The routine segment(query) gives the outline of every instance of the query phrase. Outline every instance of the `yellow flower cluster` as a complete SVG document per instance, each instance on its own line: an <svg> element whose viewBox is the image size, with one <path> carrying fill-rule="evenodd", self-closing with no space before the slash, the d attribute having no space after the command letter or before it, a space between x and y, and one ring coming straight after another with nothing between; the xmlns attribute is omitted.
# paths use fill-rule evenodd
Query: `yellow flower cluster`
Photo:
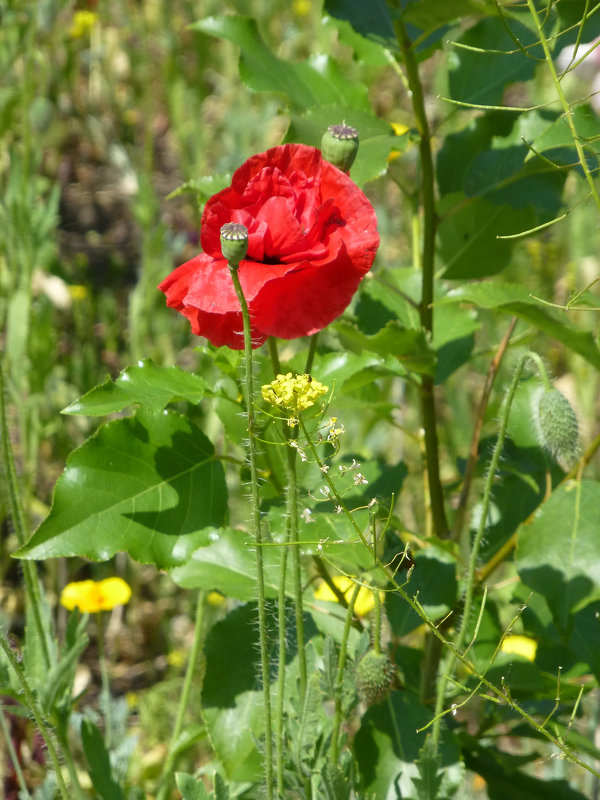
<svg viewBox="0 0 600 800"><path fill-rule="evenodd" d="M309 374L294 375L290 372L285 375L279 374L276 379L269 384L262 386L262 396L265 401L274 406L292 413L292 419L290 423L297 418L300 412L314 405L315 401L328 391L328 387L315 380Z"/></svg>
<svg viewBox="0 0 600 800"><path fill-rule="evenodd" d="M131 596L131 589L125 581L117 577L113 577L98 582L90 580L69 583L62 590L60 600L61 604L70 611L77 607L82 613L94 613L104 610L112 610L115 606L127 604Z"/></svg>
<svg viewBox="0 0 600 800"><path fill-rule="evenodd" d="M69 30L69 37L76 39L83 38L89 34L98 21L98 13L86 10L81 10L74 13L70 29Z"/></svg>

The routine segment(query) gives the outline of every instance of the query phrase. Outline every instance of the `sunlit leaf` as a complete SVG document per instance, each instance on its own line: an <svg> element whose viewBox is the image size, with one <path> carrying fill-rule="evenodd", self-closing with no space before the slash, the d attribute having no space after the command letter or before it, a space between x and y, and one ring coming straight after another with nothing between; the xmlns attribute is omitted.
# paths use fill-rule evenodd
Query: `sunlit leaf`
<svg viewBox="0 0 600 800"><path fill-rule="evenodd" d="M119 551L127 551L134 560L164 568L174 566L187 560L192 551L208 540L204 528L221 524L225 516L227 495L222 464L216 459L212 445L203 433L187 419L173 412L154 414L140 410L135 417L113 421L99 428L95 435L72 453L56 486L51 513L24 547L17 552L18 557L36 559L63 556L80 556L95 560L106 560Z"/></svg>

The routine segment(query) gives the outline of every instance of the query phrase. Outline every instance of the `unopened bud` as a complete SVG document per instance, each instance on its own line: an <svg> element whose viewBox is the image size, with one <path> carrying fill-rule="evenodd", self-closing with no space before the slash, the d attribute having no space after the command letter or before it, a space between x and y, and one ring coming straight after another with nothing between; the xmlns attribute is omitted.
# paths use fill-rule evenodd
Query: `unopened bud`
<svg viewBox="0 0 600 800"><path fill-rule="evenodd" d="M574 411L566 397L556 389L548 389L541 394L537 407L537 417L541 441L552 457L569 468L579 456L579 440L577 419Z"/></svg>
<svg viewBox="0 0 600 800"><path fill-rule="evenodd" d="M221 250L223 256L231 266L237 267L241 261L245 258L248 248L248 229L243 224L233 222L225 224L221 227L220 232Z"/></svg>
<svg viewBox="0 0 600 800"><path fill-rule="evenodd" d="M345 123L329 126L322 138L321 147L322 156L328 161L341 170L345 172L349 172L358 151L359 143L359 135L357 130Z"/></svg>

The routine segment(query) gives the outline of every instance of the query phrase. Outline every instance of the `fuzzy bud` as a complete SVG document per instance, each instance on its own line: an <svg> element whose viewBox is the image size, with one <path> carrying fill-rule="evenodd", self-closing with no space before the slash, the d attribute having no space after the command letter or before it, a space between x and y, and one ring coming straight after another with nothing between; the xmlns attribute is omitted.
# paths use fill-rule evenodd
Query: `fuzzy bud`
<svg viewBox="0 0 600 800"><path fill-rule="evenodd" d="M322 138L321 147L322 156L324 158L342 171L348 173L355 159L359 145L359 135L357 130L345 123L329 126Z"/></svg>
<svg viewBox="0 0 600 800"><path fill-rule="evenodd" d="M396 674L394 666L388 657L384 654L369 650L359 662L356 668L356 684L359 695L370 704L375 703L384 698L396 682Z"/></svg>
<svg viewBox="0 0 600 800"><path fill-rule="evenodd" d="M537 406L537 419L541 442L551 456L561 463L569 467L575 462L579 454L579 440L577 419L574 411L566 397L556 389L550 389L541 393Z"/></svg>
<svg viewBox="0 0 600 800"><path fill-rule="evenodd" d="M232 267L237 267L241 261L245 258L248 248L248 229L240 223L231 222L222 226L220 230L221 251L223 256Z"/></svg>

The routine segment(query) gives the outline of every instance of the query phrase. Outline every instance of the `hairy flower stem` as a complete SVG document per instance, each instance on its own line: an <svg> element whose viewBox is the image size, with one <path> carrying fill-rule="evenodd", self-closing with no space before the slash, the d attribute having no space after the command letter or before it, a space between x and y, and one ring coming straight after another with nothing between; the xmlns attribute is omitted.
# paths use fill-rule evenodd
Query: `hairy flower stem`
<svg viewBox="0 0 600 800"><path fill-rule="evenodd" d="M290 446L291 442L296 437L291 435L290 442L287 447L287 475L288 479L287 494L287 510L290 529L290 541L292 549L292 566L294 582L296 634L299 665L301 702L304 702L307 686L307 673L306 658L304 646L304 629L302 583L299 540L298 539L298 495L296 465L296 449Z"/></svg>
<svg viewBox="0 0 600 800"><path fill-rule="evenodd" d="M283 797L284 793L285 734L283 726L284 716L283 712L285 695L286 657L287 646L286 641L286 582L288 547L284 546L282 550L279 576L280 582L278 593L278 663L277 700L275 710L275 753L277 792L278 797ZM290 540L290 526L288 518L286 537L286 546Z"/></svg>
<svg viewBox="0 0 600 800"><path fill-rule="evenodd" d="M340 741L340 732L342 716L343 682L346 659L348 638L354 614L354 606L361 588L360 584L356 583L351 596L346 613L345 623L341 640L336 677L335 692L335 702L333 724L330 753L331 753L330 763L334 766L338 764Z"/></svg>
<svg viewBox="0 0 600 800"><path fill-rule="evenodd" d="M396 20L394 24L397 38L402 54L418 132L421 173L421 195L423 211L423 244L421 260L422 286L420 309L421 324L429 337L433 334L434 265L435 257L436 216L435 205L435 177L429 126L425 111L424 97L417 64L412 45L401 20ZM448 538L449 532L445 510L444 498L439 469L439 451L433 377L423 374L420 391L421 419L425 437L426 467L428 478L431 512L435 534L441 538Z"/></svg>
<svg viewBox="0 0 600 800"><path fill-rule="evenodd" d="M28 537L28 532L17 479L13 453L8 427L6 408L6 394L3 369L0 362L0 447L1 457L0 470L3 474L10 516L19 545L24 545ZM22 560L22 566L27 596L32 611L35 626L41 646L45 667L48 672L52 667L50 642L51 632L43 622L42 615L42 603L43 591L35 563L28 560Z"/></svg>
<svg viewBox="0 0 600 800"><path fill-rule="evenodd" d="M521 356L517 364L504 406L498 436L489 466L484 487L479 524L472 544L465 584L465 593L462 620L453 648L449 653L437 685L436 705L435 712L436 719L433 728L432 739L436 749L439 742L441 717L443 710L447 685L452 677L458 654L462 652L471 623L471 617L475 589L477 582L476 573L481 545L486 528L493 487L505 439L511 409L525 363L529 360L534 361L545 384L549 383L546 371L542 361L536 353L529 351Z"/></svg>
<svg viewBox="0 0 600 800"><path fill-rule="evenodd" d="M42 712L38 707L35 697L27 680L24 671L3 632L0 632L0 646L13 669L22 688L24 702L44 740L56 775L57 783L63 800L71 800L72 796L68 791L62 775L61 767L56 748L55 748L52 734L44 719ZM79 787L79 792L74 792L81 797L81 791Z"/></svg>
<svg viewBox="0 0 600 800"><path fill-rule="evenodd" d="M251 514L251 529L254 536L256 548L257 596L261 663L265 733L265 775L267 800L273 800L273 764L272 725L269 668L265 598L264 572L260 510L260 505L255 435L253 373L253 363L250 316L237 271L238 263L228 262L230 273L242 311L244 334L245 389L246 395L248 438L248 452L250 464Z"/></svg>
<svg viewBox="0 0 600 800"><path fill-rule="evenodd" d="M169 794L172 783L174 769L177 757L177 744L183 730L185 714L189 705L189 700L202 643L204 624L204 606L206 593L200 590L197 597L193 641L188 657L183 687L181 694L174 726L166 759L164 763L156 800L164 800Z"/></svg>

